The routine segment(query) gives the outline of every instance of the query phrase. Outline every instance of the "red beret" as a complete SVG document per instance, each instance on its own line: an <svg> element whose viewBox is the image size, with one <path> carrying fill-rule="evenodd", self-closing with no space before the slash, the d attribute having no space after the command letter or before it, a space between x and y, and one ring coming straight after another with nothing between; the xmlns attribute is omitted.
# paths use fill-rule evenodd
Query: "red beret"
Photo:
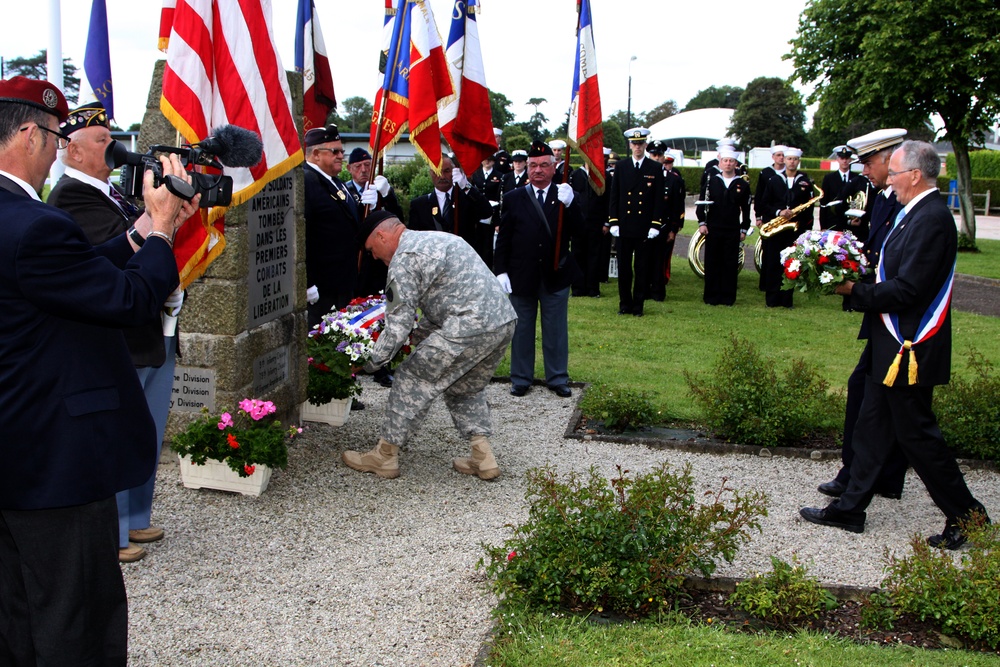
<svg viewBox="0 0 1000 667"><path fill-rule="evenodd" d="M56 116L60 122L65 121L68 115L69 108L65 98L61 91L50 82L20 76L16 76L8 80L0 80L0 102L26 104Z"/></svg>

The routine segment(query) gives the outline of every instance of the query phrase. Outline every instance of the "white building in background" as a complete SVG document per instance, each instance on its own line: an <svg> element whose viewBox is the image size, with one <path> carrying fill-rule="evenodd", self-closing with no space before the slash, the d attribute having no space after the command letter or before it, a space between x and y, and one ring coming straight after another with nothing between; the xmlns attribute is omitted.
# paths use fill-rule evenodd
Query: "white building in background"
<svg viewBox="0 0 1000 667"><path fill-rule="evenodd" d="M728 135L728 129L732 123L733 109L717 108L708 108L679 113L657 122L650 127L651 134L650 139L663 140L673 149L678 149L689 155L699 155L705 152L716 152L717 142Z"/></svg>

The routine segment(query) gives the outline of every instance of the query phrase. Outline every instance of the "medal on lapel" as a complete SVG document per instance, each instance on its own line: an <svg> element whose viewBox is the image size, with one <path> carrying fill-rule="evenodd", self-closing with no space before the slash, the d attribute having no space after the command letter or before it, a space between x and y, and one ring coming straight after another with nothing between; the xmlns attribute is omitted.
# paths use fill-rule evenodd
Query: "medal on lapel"
<svg viewBox="0 0 1000 667"><path fill-rule="evenodd" d="M432 208L432 215L436 215L435 216L439 214L439 210L436 206Z"/></svg>

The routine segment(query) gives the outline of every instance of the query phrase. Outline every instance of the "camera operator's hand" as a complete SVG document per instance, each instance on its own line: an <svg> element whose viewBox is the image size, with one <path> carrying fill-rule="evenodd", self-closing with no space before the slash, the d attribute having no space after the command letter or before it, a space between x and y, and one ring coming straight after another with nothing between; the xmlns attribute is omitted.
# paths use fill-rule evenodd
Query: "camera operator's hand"
<svg viewBox="0 0 1000 667"><path fill-rule="evenodd" d="M176 229L176 224L184 200L172 194L165 186L153 187L154 176L151 170L146 170L143 176L143 198L148 216L152 223L152 230L167 235L171 240ZM191 177L182 166L178 155L171 154L168 156L160 156L160 160L164 179L171 175L187 183L191 183ZM191 203L196 205L199 198L195 197Z"/></svg>

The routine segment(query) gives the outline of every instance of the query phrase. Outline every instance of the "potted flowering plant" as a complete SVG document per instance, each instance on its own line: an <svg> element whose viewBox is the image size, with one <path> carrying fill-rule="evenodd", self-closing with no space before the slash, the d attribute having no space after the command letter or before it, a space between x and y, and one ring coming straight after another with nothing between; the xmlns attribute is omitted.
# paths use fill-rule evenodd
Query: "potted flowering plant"
<svg viewBox="0 0 1000 667"><path fill-rule="evenodd" d="M869 272L867 259L862 251L863 244L848 231L825 230L821 231L807 231L797 238L794 245L782 250L780 255L783 268L783 287L811 294L832 294L838 285L848 280L857 282Z"/></svg>
<svg viewBox="0 0 1000 667"><path fill-rule="evenodd" d="M172 447L181 456L182 480L188 488L219 488L257 495L266 487L272 469L287 467L287 442L303 430L296 427L283 428L280 422L269 417L277 410L272 402L248 398L241 401L235 414L225 411L216 416L203 409L201 416L173 438ZM248 478L253 478L253 482L241 481Z"/></svg>

